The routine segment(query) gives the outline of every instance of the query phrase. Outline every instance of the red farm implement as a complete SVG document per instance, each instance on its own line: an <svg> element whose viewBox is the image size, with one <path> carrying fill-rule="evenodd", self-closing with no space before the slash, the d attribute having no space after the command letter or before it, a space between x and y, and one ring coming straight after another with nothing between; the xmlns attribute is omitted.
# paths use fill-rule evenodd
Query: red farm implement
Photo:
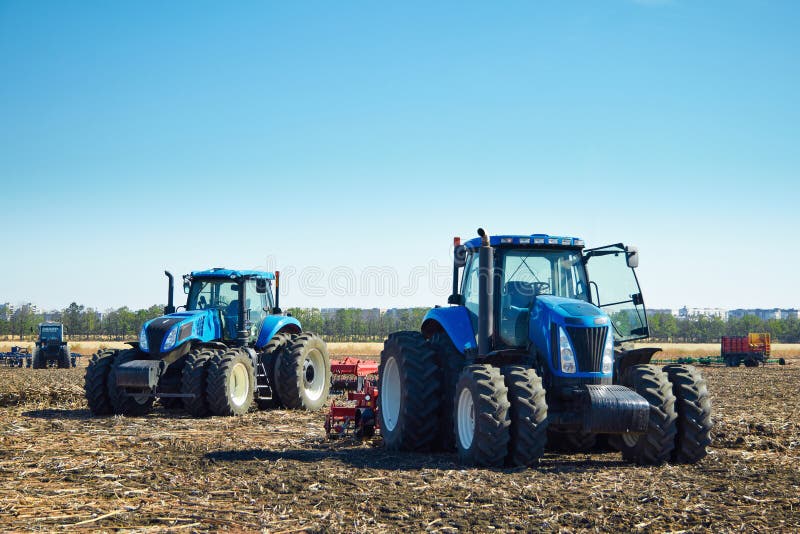
<svg viewBox="0 0 800 534"><path fill-rule="evenodd" d="M343 360L331 360L332 392L347 392L347 403L339 405L334 400L326 417L325 426L326 433L329 438L336 438L343 437L352 431L359 438L368 438L373 436L378 428L377 407L378 390L374 381L367 378L378 374L378 363L374 361L362 360L348 357Z"/></svg>

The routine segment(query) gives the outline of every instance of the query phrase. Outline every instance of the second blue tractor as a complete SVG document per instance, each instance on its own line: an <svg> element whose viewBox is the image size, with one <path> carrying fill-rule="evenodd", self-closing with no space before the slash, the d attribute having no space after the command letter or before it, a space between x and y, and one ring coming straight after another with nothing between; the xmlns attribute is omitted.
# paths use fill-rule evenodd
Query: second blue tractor
<svg viewBox="0 0 800 534"><path fill-rule="evenodd" d="M173 276L166 272L169 282L168 302L164 315L144 323L138 340L125 350L107 350L93 357L85 375L85 393L91 412L96 415L117 414L140 415L150 412L156 398L167 408L182 407L194 416L244 414L255 404L260 408L284 406L293 409L318 410L326 400L330 382L330 363L326 343L315 334L303 331L298 320L282 313L278 301L279 273L216 268L184 275L184 289L188 296L186 305L176 309L173 303Z"/></svg>

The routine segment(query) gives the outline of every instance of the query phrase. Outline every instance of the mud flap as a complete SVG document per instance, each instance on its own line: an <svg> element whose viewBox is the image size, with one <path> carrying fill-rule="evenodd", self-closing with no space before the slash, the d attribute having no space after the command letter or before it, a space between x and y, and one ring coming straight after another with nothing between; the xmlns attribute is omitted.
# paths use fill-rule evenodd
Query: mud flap
<svg viewBox="0 0 800 534"><path fill-rule="evenodd" d="M585 402L588 404L584 412L583 431L597 433L618 434L627 432L636 433L643 433L647 431L648 426L650 406L646 399L627 387L619 385L586 385Z"/></svg>

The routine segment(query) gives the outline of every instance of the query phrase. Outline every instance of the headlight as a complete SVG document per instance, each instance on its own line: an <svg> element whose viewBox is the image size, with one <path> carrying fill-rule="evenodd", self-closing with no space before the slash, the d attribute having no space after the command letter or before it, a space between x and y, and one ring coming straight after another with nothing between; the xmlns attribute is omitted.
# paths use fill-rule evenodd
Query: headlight
<svg viewBox="0 0 800 534"><path fill-rule="evenodd" d="M602 364L602 374L608 374L612 372L614 356L613 355L613 336L611 331L609 330L607 334L605 346L603 355Z"/></svg>
<svg viewBox="0 0 800 534"><path fill-rule="evenodd" d="M141 350L145 352L149 352L149 348L147 338L146 327L147 326L143 325L140 332L139 337L139 343Z"/></svg>
<svg viewBox="0 0 800 534"><path fill-rule="evenodd" d="M574 354L569 339L563 327L559 327L559 344L560 364L562 372L571 374L576 372L577 369Z"/></svg>
<svg viewBox="0 0 800 534"><path fill-rule="evenodd" d="M177 338L178 328L174 326L170 331L164 341L163 346L163 350L165 351L169 350L174 347Z"/></svg>

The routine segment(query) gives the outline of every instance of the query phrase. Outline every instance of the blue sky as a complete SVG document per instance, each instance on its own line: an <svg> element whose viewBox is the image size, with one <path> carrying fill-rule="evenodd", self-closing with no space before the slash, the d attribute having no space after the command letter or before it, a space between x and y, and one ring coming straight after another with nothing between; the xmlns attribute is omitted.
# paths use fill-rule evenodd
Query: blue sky
<svg viewBox="0 0 800 534"><path fill-rule="evenodd" d="M32 301L46 308L67 306L73 300L95 307L142 306L165 301L164 267L178 274L211 266L276 267L288 273L284 306L402 306L442 304L449 291L430 287L429 278L446 281L452 235L471 237L479 225L494 233L548 233L581 236L592 246L623 241L641 249L640 277L648 306L799 307L797 231L800 227L800 33L800 4L792 1L631 0L510 2L44 2L0 0L0 182L3 253L0 263L0 302ZM397 281L398 288L379 291L363 282L365 272Z"/></svg>

